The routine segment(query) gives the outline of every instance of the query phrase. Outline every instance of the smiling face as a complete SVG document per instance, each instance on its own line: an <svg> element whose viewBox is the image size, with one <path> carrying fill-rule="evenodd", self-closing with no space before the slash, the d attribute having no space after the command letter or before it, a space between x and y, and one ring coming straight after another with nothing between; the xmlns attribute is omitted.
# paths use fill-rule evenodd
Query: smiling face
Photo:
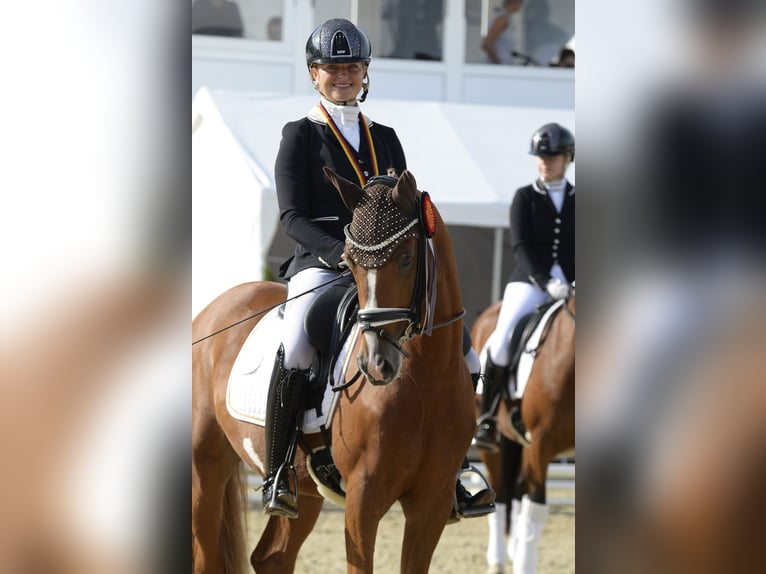
<svg viewBox="0 0 766 574"><path fill-rule="evenodd" d="M323 96L334 103L353 101L362 89L362 85L367 67L363 62L344 64L314 64L310 69L312 81Z"/></svg>

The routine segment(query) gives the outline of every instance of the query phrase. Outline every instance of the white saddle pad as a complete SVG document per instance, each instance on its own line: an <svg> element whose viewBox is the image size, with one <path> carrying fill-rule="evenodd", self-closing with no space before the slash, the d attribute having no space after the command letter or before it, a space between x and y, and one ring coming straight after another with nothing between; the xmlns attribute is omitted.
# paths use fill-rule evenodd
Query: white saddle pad
<svg viewBox="0 0 766 574"><path fill-rule="evenodd" d="M265 426L267 396L276 354L282 339L283 322L278 308L269 312L255 327L247 337L232 367L228 380L226 401L229 413L236 419L261 426ZM327 385L322 404L322 415L318 416L315 409L308 409L304 415L303 432L307 434L319 432L321 425L325 424L331 405L333 392ZM344 364L343 358L350 343L355 337L351 336L345 343L339 359L336 364L335 380L340 380Z"/></svg>

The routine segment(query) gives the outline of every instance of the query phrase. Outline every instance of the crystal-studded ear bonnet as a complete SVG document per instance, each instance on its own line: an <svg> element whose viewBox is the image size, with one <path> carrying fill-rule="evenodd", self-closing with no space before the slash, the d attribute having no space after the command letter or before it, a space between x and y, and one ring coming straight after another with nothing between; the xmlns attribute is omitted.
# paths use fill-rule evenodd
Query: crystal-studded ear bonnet
<svg viewBox="0 0 766 574"><path fill-rule="evenodd" d="M419 220L417 213L404 213L402 207L393 201L392 191L397 182L396 178L389 176L377 176L370 179L364 189L364 193L355 208L352 223L344 228L349 254L355 263L365 268L380 268L386 263L396 248L404 239L418 237L419 230L418 226Z"/></svg>

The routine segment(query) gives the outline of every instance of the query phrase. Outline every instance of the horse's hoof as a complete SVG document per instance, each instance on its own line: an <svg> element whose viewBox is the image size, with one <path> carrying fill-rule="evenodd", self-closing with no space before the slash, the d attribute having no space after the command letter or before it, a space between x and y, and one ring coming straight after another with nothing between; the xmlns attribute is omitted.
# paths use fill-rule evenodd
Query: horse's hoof
<svg viewBox="0 0 766 574"><path fill-rule="evenodd" d="M504 565L500 564L493 564L489 566L487 570L487 574L505 574L505 570Z"/></svg>

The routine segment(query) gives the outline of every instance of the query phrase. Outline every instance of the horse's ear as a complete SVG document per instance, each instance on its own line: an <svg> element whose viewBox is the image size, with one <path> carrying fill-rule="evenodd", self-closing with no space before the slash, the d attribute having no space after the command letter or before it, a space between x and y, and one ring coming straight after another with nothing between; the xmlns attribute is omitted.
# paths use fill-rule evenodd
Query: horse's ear
<svg viewBox="0 0 766 574"><path fill-rule="evenodd" d="M328 179L338 191L344 203L347 207L352 212L365 192L359 186L352 182L347 180L340 176L328 167L324 166L323 171Z"/></svg>
<svg viewBox="0 0 766 574"><path fill-rule="evenodd" d="M401 175L395 187L392 192L393 201L401 207L405 213L413 213L417 211L417 198L418 194L417 185L414 177L409 170L405 170Z"/></svg>

